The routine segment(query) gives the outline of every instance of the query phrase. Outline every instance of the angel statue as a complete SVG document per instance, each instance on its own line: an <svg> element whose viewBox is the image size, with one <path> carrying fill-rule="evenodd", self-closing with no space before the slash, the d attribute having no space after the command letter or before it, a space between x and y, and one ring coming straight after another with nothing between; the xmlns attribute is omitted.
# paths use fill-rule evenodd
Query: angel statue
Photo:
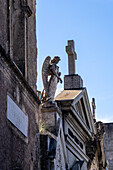
<svg viewBox="0 0 113 170"><path fill-rule="evenodd" d="M60 80L60 83L62 83L62 81L60 77L61 73L60 71L59 73L59 66L58 68L57 64L60 60L60 57L56 56L55 56L52 60L50 56L47 56L44 61L43 63L42 70L42 79L44 87L44 89L42 93L42 101L44 102L46 101L53 102L57 86L57 84Z"/></svg>

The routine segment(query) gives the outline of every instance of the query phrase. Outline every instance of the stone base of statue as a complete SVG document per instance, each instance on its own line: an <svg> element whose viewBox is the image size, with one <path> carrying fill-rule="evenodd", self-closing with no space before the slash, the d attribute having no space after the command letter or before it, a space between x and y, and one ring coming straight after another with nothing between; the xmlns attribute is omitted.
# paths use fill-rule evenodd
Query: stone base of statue
<svg viewBox="0 0 113 170"><path fill-rule="evenodd" d="M56 133L59 123L61 115L61 111L60 111L59 107L58 107L56 102L48 102L43 104L42 103L41 112L42 122L44 122L49 131L56 135Z"/></svg>
<svg viewBox="0 0 113 170"><path fill-rule="evenodd" d="M51 170L50 169L50 163L52 163L52 165L54 168L55 169L67 169L66 166L67 160L67 156L66 149L65 140L63 132L62 121L62 115L60 110L56 102L44 102L46 103L42 104L40 111L41 111L42 121L48 125L48 129L44 131L46 132L44 133L40 133L40 155L41 155L40 159L41 169Z"/></svg>
<svg viewBox="0 0 113 170"><path fill-rule="evenodd" d="M71 90L76 89L83 88L83 81L81 77L77 74L73 74L71 75L65 75L64 78L64 88L65 90L69 90L70 89Z"/></svg>

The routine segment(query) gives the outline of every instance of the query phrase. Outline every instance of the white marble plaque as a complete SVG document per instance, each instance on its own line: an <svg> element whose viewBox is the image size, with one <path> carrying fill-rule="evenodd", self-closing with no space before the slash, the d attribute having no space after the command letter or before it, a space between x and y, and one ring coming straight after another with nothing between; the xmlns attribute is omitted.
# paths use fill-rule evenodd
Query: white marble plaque
<svg viewBox="0 0 113 170"><path fill-rule="evenodd" d="M22 111L12 99L7 95L7 118L10 122L11 121L12 124L16 126L16 128L18 128L27 138L27 132L28 122L28 118L26 114Z"/></svg>

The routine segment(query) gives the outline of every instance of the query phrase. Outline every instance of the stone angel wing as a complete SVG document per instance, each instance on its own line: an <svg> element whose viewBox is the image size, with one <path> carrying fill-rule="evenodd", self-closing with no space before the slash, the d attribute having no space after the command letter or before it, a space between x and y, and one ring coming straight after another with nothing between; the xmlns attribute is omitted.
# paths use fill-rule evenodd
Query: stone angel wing
<svg viewBox="0 0 113 170"><path fill-rule="evenodd" d="M49 67L51 59L51 57L49 56L47 56L44 61L42 67L42 79L44 88L48 96L49 96L49 89L48 91L49 87L48 79L49 71Z"/></svg>

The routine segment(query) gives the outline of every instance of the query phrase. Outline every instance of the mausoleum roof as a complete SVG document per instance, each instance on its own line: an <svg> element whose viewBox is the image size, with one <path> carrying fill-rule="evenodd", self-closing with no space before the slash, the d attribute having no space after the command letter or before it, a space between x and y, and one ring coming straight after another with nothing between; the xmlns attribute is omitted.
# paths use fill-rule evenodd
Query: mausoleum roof
<svg viewBox="0 0 113 170"><path fill-rule="evenodd" d="M73 100L84 90L64 90L59 94L57 95L55 99L57 101L59 101L64 100L62 101L67 100Z"/></svg>

